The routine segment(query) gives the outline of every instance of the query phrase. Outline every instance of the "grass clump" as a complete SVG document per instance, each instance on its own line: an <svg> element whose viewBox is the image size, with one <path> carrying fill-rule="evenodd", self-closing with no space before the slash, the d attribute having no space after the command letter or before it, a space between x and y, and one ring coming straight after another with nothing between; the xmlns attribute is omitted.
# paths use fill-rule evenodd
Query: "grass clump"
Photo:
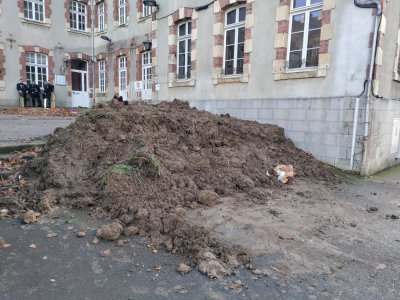
<svg viewBox="0 0 400 300"><path fill-rule="evenodd" d="M116 175L117 176L132 175L140 176L140 174L139 170L135 167L134 166L121 163L119 163L110 167L106 172L101 178L99 184L101 189L104 189L110 176Z"/></svg>

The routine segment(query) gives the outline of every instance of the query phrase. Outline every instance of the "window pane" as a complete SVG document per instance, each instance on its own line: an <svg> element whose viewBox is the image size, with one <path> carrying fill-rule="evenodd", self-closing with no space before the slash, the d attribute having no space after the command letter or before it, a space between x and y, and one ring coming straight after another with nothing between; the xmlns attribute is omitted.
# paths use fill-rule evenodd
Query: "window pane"
<svg viewBox="0 0 400 300"><path fill-rule="evenodd" d="M239 22L241 22L245 21L246 11L246 7L241 7L239 10Z"/></svg>
<svg viewBox="0 0 400 300"><path fill-rule="evenodd" d="M307 51L307 54L306 67L314 67L318 66L318 60L319 52L319 48L315 49L312 49Z"/></svg>
<svg viewBox="0 0 400 300"><path fill-rule="evenodd" d="M192 29L192 23L190 22L186 23L188 24L188 33L190 36Z"/></svg>
<svg viewBox="0 0 400 300"><path fill-rule="evenodd" d="M180 59L178 59L179 61L179 66L182 67L180 66L185 66L185 54L180 54L178 58Z"/></svg>
<svg viewBox="0 0 400 300"><path fill-rule="evenodd" d="M306 0L294 0L293 3L293 8L297 8L306 6ZM321 0L320 0L321 2L323 1Z"/></svg>
<svg viewBox="0 0 400 300"><path fill-rule="evenodd" d="M186 34L186 24L183 24L179 26L179 36L185 36Z"/></svg>
<svg viewBox="0 0 400 300"><path fill-rule="evenodd" d="M309 31L308 42L308 48L312 48L319 47L320 39L320 29L315 29L317 30L311 30Z"/></svg>
<svg viewBox="0 0 400 300"><path fill-rule="evenodd" d="M322 24L321 25L322 15L322 11L320 10L316 10L318 11L314 11L310 12L310 21L309 28L312 29L321 28Z"/></svg>
<svg viewBox="0 0 400 300"><path fill-rule="evenodd" d="M322 0L311 0L311 4L313 4L311 5L321 3L324 1Z"/></svg>
<svg viewBox="0 0 400 300"><path fill-rule="evenodd" d="M230 61L226 61L225 64L225 73L226 75L230 75L233 74L233 62L231 59Z"/></svg>
<svg viewBox="0 0 400 300"><path fill-rule="evenodd" d="M180 54L185 52L185 41L180 41L179 44L178 53Z"/></svg>
<svg viewBox="0 0 400 300"><path fill-rule="evenodd" d="M237 62L237 67L236 74L242 74L243 72L243 59L239 59Z"/></svg>
<svg viewBox="0 0 400 300"><path fill-rule="evenodd" d="M244 57L244 43L240 44L239 43L237 50L237 58L240 59Z"/></svg>
<svg viewBox="0 0 400 300"><path fill-rule="evenodd" d="M302 51L293 51L295 52L290 52L289 59L289 68L301 68L302 64Z"/></svg>
<svg viewBox="0 0 400 300"><path fill-rule="evenodd" d="M293 50L301 50L303 46L303 42L304 34L303 32L298 32L300 33L295 33L291 35L291 39L290 48L291 52Z"/></svg>
<svg viewBox="0 0 400 300"><path fill-rule="evenodd" d="M299 15L294 15L292 19L292 32L295 32L304 31L305 19L305 14L297 14Z"/></svg>
<svg viewBox="0 0 400 300"><path fill-rule="evenodd" d="M235 30L228 30L230 31L226 31L226 45L231 45L235 43Z"/></svg>
<svg viewBox="0 0 400 300"><path fill-rule="evenodd" d="M227 15L226 22L227 25L236 23L236 10L234 10L230 11Z"/></svg>
<svg viewBox="0 0 400 300"><path fill-rule="evenodd" d="M245 38L245 29L244 27L240 27L239 29L238 27L238 43L243 43Z"/></svg>
<svg viewBox="0 0 400 300"><path fill-rule="evenodd" d="M226 55L225 53L226 60L229 60L234 58L234 47L233 45L231 46L226 47Z"/></svg>

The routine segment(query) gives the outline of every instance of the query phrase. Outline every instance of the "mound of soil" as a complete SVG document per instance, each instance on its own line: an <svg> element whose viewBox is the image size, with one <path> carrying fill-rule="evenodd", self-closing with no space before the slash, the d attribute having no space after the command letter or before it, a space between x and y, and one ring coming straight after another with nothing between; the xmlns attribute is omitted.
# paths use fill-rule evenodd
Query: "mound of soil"
<svg viewBox="0 0 400 300"><path fill-rule="evenodd" d="M283 129L273 125L263 125L256 122L240 120L226 115L220 116L190 108L188 104L177 100L173 102L164 102L154 106L141 103L126 106L115 103L99 106L81 116L67 128L56 130L41 154L24 169L32 185L25 201L29 207L41 211L47 211L59 205L91 209L94 216L112 220L117 219L124 227L137 227L139 235L148 237L169 251L182 253L192 257L203 273L213 277L229 274L238 264L248 260L247 252L239 247L225 245L216 239L210 231L190 223L186 217L188 211L205 205L210 206L217 205L222 197L237 197L244 201L264 203L286 188L273 174L273 168L279 164L292 164L297 177L328 182L336 179L324 166L310 155L296 148L290 140L284 137Z"/></svg>

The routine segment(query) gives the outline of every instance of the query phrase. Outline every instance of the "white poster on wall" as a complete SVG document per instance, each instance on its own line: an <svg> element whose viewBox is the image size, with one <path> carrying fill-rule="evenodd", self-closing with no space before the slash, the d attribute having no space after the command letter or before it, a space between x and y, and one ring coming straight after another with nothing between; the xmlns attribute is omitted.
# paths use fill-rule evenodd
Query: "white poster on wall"
<svg viewBox="0 0 400 300"><path fill-rule="evenodd" d="M400 135L400 118L395 118L393 122L392 142L391 147L391 154L399 153Z"/></svg>
<svg viewBox="0 0 400 300"><path fill-rule="evenodd" d="M55 84L57 85L61 85L65 86L66 84L66 77L67 76L63 75L56 74L55 79Z"/></svg>

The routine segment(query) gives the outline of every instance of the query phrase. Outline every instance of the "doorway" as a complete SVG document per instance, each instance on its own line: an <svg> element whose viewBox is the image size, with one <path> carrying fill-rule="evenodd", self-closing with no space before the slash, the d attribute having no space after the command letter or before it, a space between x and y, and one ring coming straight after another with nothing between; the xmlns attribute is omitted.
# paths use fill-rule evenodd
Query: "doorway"
<svg viewBox="0 0 400 300"><path fill-rule="evenodd" d="M71 60L71 68L72 90L72 107L83 107L90 108L90 103L88 89L88 66L87 62L77 59L73 59L75 60Z"/></svg>

